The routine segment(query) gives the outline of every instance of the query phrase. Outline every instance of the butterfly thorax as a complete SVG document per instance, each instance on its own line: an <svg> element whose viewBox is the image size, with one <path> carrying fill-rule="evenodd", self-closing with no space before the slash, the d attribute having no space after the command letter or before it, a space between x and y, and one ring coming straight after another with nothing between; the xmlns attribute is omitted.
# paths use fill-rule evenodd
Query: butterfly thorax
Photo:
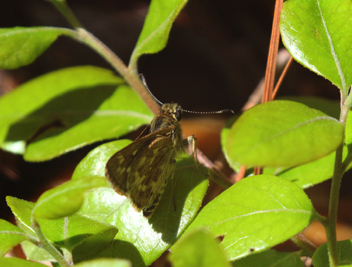
<svg viewBox="0 0 352 267"><path fill-rule="evenodd" d="M166 103L168 104L163 104L159 113L152 121L150 127L150 133L167 128L170 128L170 132L167 134L173 141L175 152L175 156L180 154L184 151L182 139L182 131L179 122L182 116L182 109L180 105L175 103Z"/></svg>

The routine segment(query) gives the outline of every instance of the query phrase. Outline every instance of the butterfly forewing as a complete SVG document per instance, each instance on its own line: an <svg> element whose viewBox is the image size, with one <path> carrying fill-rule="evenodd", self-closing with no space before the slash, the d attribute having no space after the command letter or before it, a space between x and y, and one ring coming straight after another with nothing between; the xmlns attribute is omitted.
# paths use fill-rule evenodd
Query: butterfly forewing
<svg viewBox="0 0 352 267"><path fill-rule="evenodd" d="M106 176L111 183L115 191L121 195L124 195L130 198L135 209L139 211L144 208L152 206L159 197L164 189L168 177L170 173L170 164L173 159L173 141L168 134L175 128L171 126L166 128L149 134L136 140L126 147L114 154L109 160L106 165Z"/></svg>

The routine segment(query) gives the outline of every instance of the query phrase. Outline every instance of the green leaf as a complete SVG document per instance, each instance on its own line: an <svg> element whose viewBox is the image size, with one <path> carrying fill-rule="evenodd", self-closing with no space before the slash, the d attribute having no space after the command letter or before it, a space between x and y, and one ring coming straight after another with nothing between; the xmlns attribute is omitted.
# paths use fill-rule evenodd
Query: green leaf
<svg viewBox="0 0 352 267"><path fill-rule="evenodd" d="M74 248L72 254L74 254L75 260L75 262L77 262L81 259L87 258L98 253L102 250L103 250L113 242L114 237L115 237L117 232L115 227L114 227L101 232L88 238L87 238Z"/></svg>
<svg viewBox="0 0 352 267"><path fill-rule="evenodd" d="M285 168L281 167L275 168L264 167L263 174L275 175L293 182L302 188L307 188L331 178L333 173L335 158L335 152L333 152L328 155L321 158L305 164L294 167ZM306 105L312 108L317 109L335 118L339 118L339 101L335 101L317 97L287 96L279 99L295 101ZM223 129L221 135L222 146L225 155L227 158L226 142L230 128L233 123L229 121L229 126ZM241 166L240 164L236 164L231 167L238 171ZM347 147L344 147L344 159L347 154ZM252 169L248 169L248 175L252 175ZM345 138L352 141L351 139Z"/></svg>
<svg viewBox="0 0 352 267"><path fill-rule="evenodd" d="M51 261L55 262L56 260L50 253L43 248L36 245L29 241L25 241L20 244L25 255L27 260L38 261Z"/></svg>
<svg viewBox="0 0 352 267"><path fill-rule="evenodd" d="M27 238L24 232L19 228L8 222L4 220L0 219L0 257L2 257L3 256L15 246L19 244L21 242L27 239Z"/></svg>
<svg viewBox="0 0 352 267"><path fill-rule="evenodd" d="M65 69L49 73L24 84L0 99L0 147L14 153L25 153L25 159L31 161L38 161L47 160L89 144L106 139L116 138L150 122L153 116L148 108L136 93L129 87L124 85L124 81L108 70L90 66L79 66ZM27 148L25 144L30 140Z"/></svg>
<svg viewBox="0 0 352 267"><path fill-rule="evenodd" d="M71 179L80 179L92 176L96 176L105 177L105 166L110 157L120 150L132 142L129 140L125 139L123 140L119 140L108 143L98 147L88 153L86 157L77 165Z"/></svg>
<svg viewBox="0 0 352 267"><path fill-rule="evenodd" d="M227 161L228 162L230 162L230 160L228 156L228 153L226 144L228 136L230 132L231 127L239 117L239 115L234 115L236 116L233 116L229 119L226 121L226 125L225 126L222 130L220 135L222 150ZM230 165L234 170L238 172L240 170L241 164L234 163Z"/></svg>
<svg viewBox="0 0 352 267"><path fill-rule="evenodd" d="M268 250L262 252L253 254L241 259L234 261L233 264L234 267L247 267L251 266L260 267L275 267L279 266L292 267L305 267L297 252L291 253L293 252L280 252L273 250Z"/></svg>
<svg viewBox="0 0 352 267"><path fill-rule="evenodd" d="M136 46L131 57L130 66L136 67L138 58L143 54L152 53L156 53L163 49L166 45L171 28L174 21L181 10L187 2L187 0L170 0L166 1L162 0L153 0L150 5L149 9L142 31L140 35Z"/></svg>
<svg viewBox="0 0 352 267"><path fill-rule="evenodd" d="M334 168L335 160L335 152L321 158L308 163L304 164L294 167L282 168L284 167L273 168L267 167L263 169L263 174L274 175L288 180L296 184L301 188L305 189L313 186L329 179L332 177ZM230 129L224 128L222 131L221 136L222 140L226 140ZM239 172L241 165L239 164L230 166ZM248 176L253 174L253 169L248 169L245 175ZM344 146L344 151L343 158L346 158L347 154L347 146ZM352 165L350 164L347 169L351 169ZM226 157L226 149L224 149L224 153Z"/></svg>
<svg viewBox="0 0 352 267"><path fill-rule="evenodd" d="M131 263L129 261L120 259L95 259L90 261L84 262L82 262L74 265L77 267L132 267Z"/></svg>
<svg viewBox="0 0 352 267"><path fill-rule="evenodd" d="M335 151L327 156L319 159L296 167L290 168L264 168L263 173L266 174L270 174L284 178L296 184L300 187L304 189L311 187L326 180L330 179L333 175L335 160ZM343 159L345 159L348 153L348 149L347 146L344 146L343 155ZM352 164L350 164L347 169L348 171L352 166Z"/></svg>
<svg viewBox="0 0 352 267"><path fill-rule="evenodd" d="M157 259L166 249L172 245L194 218L199 209L208 186L208 181L204 174L205 170L200 166L196 167L194 164L194 159L188 157L178 160L174 177L167 185L164 193L156 210L150 219L146 219L142 214L135 211L130 202L125 196L118 195L113 189L107 188L99 188L89 192L85 201L78 214L99 221L108 223L117 227L119 231L111 245L100 251L82 256L81 253L73 254L74 261L77 262L86 260L97 257L109 257L126 258L130 260L134 265L147 266ZM114 142L111 144L105 144L97 148L103 155L98 156L104 163L95 162L98 167L97 172L103 172L98 169L105 165L106 159L119 149L121 148L119 142ZM85 245L88 250L91 246L88 241L87 244L83 244L77 251L84 251ZM116 149L114 152L112 145L116 145ZM92 170L88 170L88 175L91 171ZM80 179L77 175L76 179Z"/></svg>
<svg viewBox="0 0 352 267"><path fill-rule="evenodd" d="M74 247L78 245L88 238L95 235L102 235L102 233L110 232L112 236L108 236L104 243L111 241L115 236L117 231L116 227L101 221L97 221L80 215L76 213L68 217L52 220L42 219L38 219L42 231L47 239L54 243L56 246L63 247L71 251L72 251ZM31 216L35 203L30 202L12 197L7 197L8 204L16 217L17 223L24 231L36 238L36 236L31 226ZM23 242L23 247L27 257L33 260L49 260L53 258L42 249L29 242ZM98 243L95 247L99 247Z"/></svg>
<svg viewBox="0 0 352 267"><path fill-rule="evenodd" d="M19 227L21 229L29 235L35 238L36 238L36 234L32 228L31 227L31 216L35 203L19 199L14 197L8 196L6 198L7 204L11 209L12 213L15 215L17 224Z"/></svg>
<svg viewBox="0 0 352 267"><path fill-rule="evenodd" d="M342 125L335 119L319 111L311 109L304 105L296 102L286 101L271 101L254 107L245 112L236 122L232 127L229 134L225 145L231 166L237 163L249 167L253 166L286 167L295 166L309 162L329 154L335 150L342 143L343 131Z"/></svg>
<svg viewBox="0 0 352 267"><path fill-rule="evenodd" d="M172 254L169 255L169 258L175 267L182 267L186 266L193 267L217 267L230 266L226 258L225 252L223 250L220 246L214 235L207 230L203 229L198 229L181 238L172 248Z"/></svg>
<svg viewBox="0 0 352 267"><path fill-rule="evenodd" d="M46 267L48 266L40 263L24 260L19 258L12 258L7 257L3 258L0 258L0 266L13 267Z"/></svg>
<svg viewBox="0 0 352 267"><path fill-rule="evenodd" d="M300 187L304 189L311 187L315 185L331 178L333 174L334 165L335 159L335 151L327 156L319 159L296 167L290 168L264 168L263 174L271 174L279 177L284 178L296 184Z"/></svg>
<svg viewBox="0 0 352 267"><path fill-rule="evenodd" d="M68 29L48 27L32 27L28 28L24 27L15 27L13 28L0 28L0 68L5 69L14 69L31 63L45 51L58 37L60 35L68 32Z"/></svg>
<svg viewBox="0 0 352 267"><path fill-rule="evenodd" d="M268 175L260 175L246 178L232 186L206 205L189 227L186 232L198 227L208 227L216 235L225 235L222 244L231 260L237 259L253 253L267 249L284 241L306 228L314 218L315 211L310 201L304 192L296 185L284 179Z"/></svg>
<svg viewBox="0 0 352 267"><path fill-rule="evenodd" d="M40 219L38 220L42 231L48 240L54 243L56 246L63 247L71 251L78 245L79 245L87 239L91 238L93 236L100 236L99 243L95 244L97 248L107 243L112 241L118 231L116 227L101 221L94 220L78 214L74 214L68 217L52 220ZM109 233L111 235L106 237L105 233Z"/></svg>
<svg viewBox="0 0 352 267"><path fill-rule="evenodd" d="M329 116L330 116L336 119L339 119L340 113L340 101L338 100L333 100L315 96L285 96L277 98L277 100L287 100L301 103L311 108L321 111Z"/></svg>
<svg viewBox="0 0 352 267"><path fill-rule="evenodd" d="M32 212L34 216L38 218L55 219L68 216L76 212L81 206L83 202L86 191L99 187L107 187L109 186L104 176L104 180L101 177L89 177L89 179L83 179L71 180L67 182L45 192L40 196Z"/></svg>
<svg viewBox="0 0 352 267"><path fill-rule="evenodd" d="M338 258L338 266L343 266L347 267L347 266L351 267L352 265L352 240L345 240L343 241L339 241L337 242ZM320 246L319 246L313 255L312 259L313 261L313 265L316 267L329 267L329 261L327 243L324 244Z"/></svg>
<svg viewBox="0 0 352 267"><path fill-rule="evenodd" d="M320 0L316 1L310 0L291 0L285 2L281 12L280 27L283 43L295 60L316 73L328 79L346 94L352 82L352 70L350 66L352 59L352 52L350 48L352 41L352 22L350 18L352 15L352 3L348 0Z"/></svg>

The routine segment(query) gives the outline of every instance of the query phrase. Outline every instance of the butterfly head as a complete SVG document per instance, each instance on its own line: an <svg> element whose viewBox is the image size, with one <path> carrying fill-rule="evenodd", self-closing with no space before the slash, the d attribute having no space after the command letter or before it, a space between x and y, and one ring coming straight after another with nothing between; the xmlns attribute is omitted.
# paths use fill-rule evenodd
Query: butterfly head
<svg viewBox="0 0 352 267"><path fill-rule="evenodd" d="M170 116L172 116L175 120L179 121L181 120L183 111L180 105L176 103L165 103L167 104L163 104L160 111L160 114L164 114Z"/></svg>

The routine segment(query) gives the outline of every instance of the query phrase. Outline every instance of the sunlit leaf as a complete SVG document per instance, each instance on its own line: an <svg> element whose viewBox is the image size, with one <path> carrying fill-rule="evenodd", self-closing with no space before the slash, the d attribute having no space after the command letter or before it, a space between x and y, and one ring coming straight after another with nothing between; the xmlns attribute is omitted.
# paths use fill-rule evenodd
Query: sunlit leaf
<svg viewBox="0 0 352 267"><path fill-rule="evenodd" d="M239 119L234 124L229 132L225 146L226 146L227 156L231 165L240 164L249 167L254 166L287 167L295 166L309 162L329 154L335 150L342 143L343 133L343 127L337 120L317 110L312 109L300 103L289 101L271 101L254 107L243 113Z"/></svg>
<svg viewBox="0 0 352 267"><path fill-rule="evenodd" d="M306 67L329 80L346 93L352 82L352 70L350 66L352 59L352 52L350 48L352 41L352 22L350 19L352 15L352 2L348 0L291 0L285 1L281 12L280 27L283 42L290 53L297 61Z"/></svg>
<svg viewBox="0 0 352 267"><path fill-rule="evenodd" d="M70 31L69 29L49 27L15 27L13 28L0 28L0 68L5 69L14 69L31 63L47 49L59 36Z"/></svg>
<svg viewBox="0 0 352 267"><path fill-rule="evenodd" d="M222 244L231 260L237 259L253 253L267 249L284 241L295 235L309 225L311 221L315 218L315 211L310 201L304 191L294 184L284 179L269 175L260 175L246 178L232 186L206 205L186 231L187 232L197 227L208 227L216 236L223 236Z"/></svg>

